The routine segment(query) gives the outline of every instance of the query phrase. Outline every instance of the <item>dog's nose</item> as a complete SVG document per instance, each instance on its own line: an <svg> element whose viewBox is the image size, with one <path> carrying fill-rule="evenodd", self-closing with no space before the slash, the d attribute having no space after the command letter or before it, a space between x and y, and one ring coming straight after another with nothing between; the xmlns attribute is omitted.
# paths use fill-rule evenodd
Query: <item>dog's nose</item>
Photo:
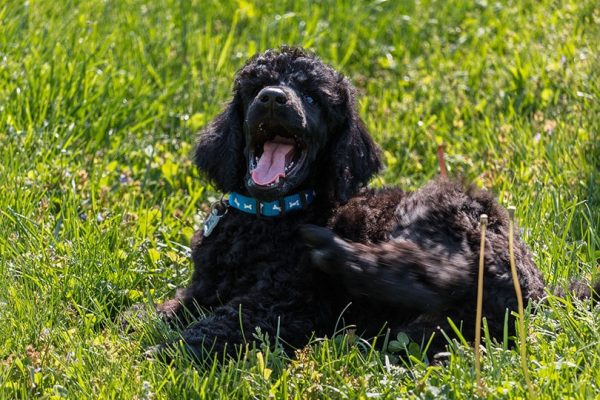
<svg viewBox="0 0 600 400"><path fill-rule="evenodd" d="M281 89L277 87L266 87L261 90L257 96L259 101L262 103L267 104L281 105L285 104L288 100L286 93Z"/></svg>

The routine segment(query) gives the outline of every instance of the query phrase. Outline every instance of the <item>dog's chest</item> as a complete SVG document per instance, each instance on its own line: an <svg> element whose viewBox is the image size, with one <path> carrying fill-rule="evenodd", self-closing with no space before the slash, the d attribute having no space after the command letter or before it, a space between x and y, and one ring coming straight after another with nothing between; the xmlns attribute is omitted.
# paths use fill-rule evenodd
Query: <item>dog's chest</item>
<svg viewBox="0 0 600 400"><path fill-rule="evenodd" d="M292 275L300 268L300 264L304 262L306 248L299 235L297 227L306 219L298 216L274 219L260 219L250 215L229 214L219 222L209 237L198 238L192 245L193 256L196 268L212 275L214 279L229 280L234 284L261 280L267 276L271 279L283 280Z"/></svg>

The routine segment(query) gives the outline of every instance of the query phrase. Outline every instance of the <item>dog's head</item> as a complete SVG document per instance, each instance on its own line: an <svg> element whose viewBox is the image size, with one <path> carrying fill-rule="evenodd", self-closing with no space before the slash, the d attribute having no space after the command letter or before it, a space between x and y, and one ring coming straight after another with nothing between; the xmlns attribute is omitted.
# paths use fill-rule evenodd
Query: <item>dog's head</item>
<svg viewBox="0 0 600 400"><path fill-rule="evenodd" d="M240 70L235 79L233 99L222 113L215 118L200 135L195 157L196 164L222 192L246 190L253 196L264 201L270 201L302 189L315 188L318 196L327 196L330 201L345 202L381 168L379 152L355 109L354 90L348 80L314 56L300 49L285 47L278 51L270 50L254 57Z"/></svg>

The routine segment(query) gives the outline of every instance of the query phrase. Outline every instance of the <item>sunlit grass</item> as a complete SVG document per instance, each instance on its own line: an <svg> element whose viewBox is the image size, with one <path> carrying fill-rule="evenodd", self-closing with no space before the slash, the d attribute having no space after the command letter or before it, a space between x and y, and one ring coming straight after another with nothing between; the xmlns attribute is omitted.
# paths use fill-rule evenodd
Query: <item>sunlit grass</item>
<svg viewBox="0 0 600 400"><path fill-rule="evenodd" d="M418 349L407 347L412 357L402 361L351 335L316 340L290 360L264 346L240 356L240 360L194 368L183 359L171 367L141 357L146 347L176 334L158 320L143 316L134 334L119 330L118 316L133 304L161 302L190 277L189 240L201 221L200 209L219 194L199 178L190 160L195 132L208 122L229 98L234 73L252 53L286 43L306 46L349 77L358 88L360 113L385 152L387 168L372 184L416 188L438 173L435 149L444 142L448 172L495 191L503 204L517 204L522 233L549 285L563 284L574 276L589 280L596 274L600 255L600 103L600 10L595 1L462 2L458 1L210 1L5 1L0 4L0 397L139 398L267 398L454 397L471 398L476 392L473 351L460 345L453 348L448 366L430 366L419 358ZM600 315L589 303L552 297L532 315L526 312L530 376L541 398L593 398L600 390ZM515 398L528 395L518 352L485 340L481 376L491 396Z"/></svg>

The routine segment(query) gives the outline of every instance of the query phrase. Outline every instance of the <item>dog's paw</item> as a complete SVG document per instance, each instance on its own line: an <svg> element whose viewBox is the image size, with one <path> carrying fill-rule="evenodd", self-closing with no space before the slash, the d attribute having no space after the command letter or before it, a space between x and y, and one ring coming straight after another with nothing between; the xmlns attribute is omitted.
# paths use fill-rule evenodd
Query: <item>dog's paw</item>
<svg viewBox="0 0 600 400"><path fill-rule="evenodd" d="M175 359L181 357L189 359L195 362L199 363L204 359L203 352L196 347L187 343L183 340L177 340L175 341L151 346L146 349L143 354L144 358L155 361L161 362L167 364L173 363Z"/></svg>
<svg viewBox="0 0 600 400"><path fill-rule="evenodd" d="M182 308L181 302L176 298L167 300L160 304L156 306L156 312L160 317L164 321L168 323L176 325L179 321L179 315Z"/></svg>
<svg viewBox="0 0 600 400"><path fill-rule="evenodd" d="M301 235L310 249L311 259L315 265L327 272L332 272L337 267L343 266L348 260L352 258L353 252L352 245L340 238L329 229L313 225L303 225L300 229Z"/></svg>

